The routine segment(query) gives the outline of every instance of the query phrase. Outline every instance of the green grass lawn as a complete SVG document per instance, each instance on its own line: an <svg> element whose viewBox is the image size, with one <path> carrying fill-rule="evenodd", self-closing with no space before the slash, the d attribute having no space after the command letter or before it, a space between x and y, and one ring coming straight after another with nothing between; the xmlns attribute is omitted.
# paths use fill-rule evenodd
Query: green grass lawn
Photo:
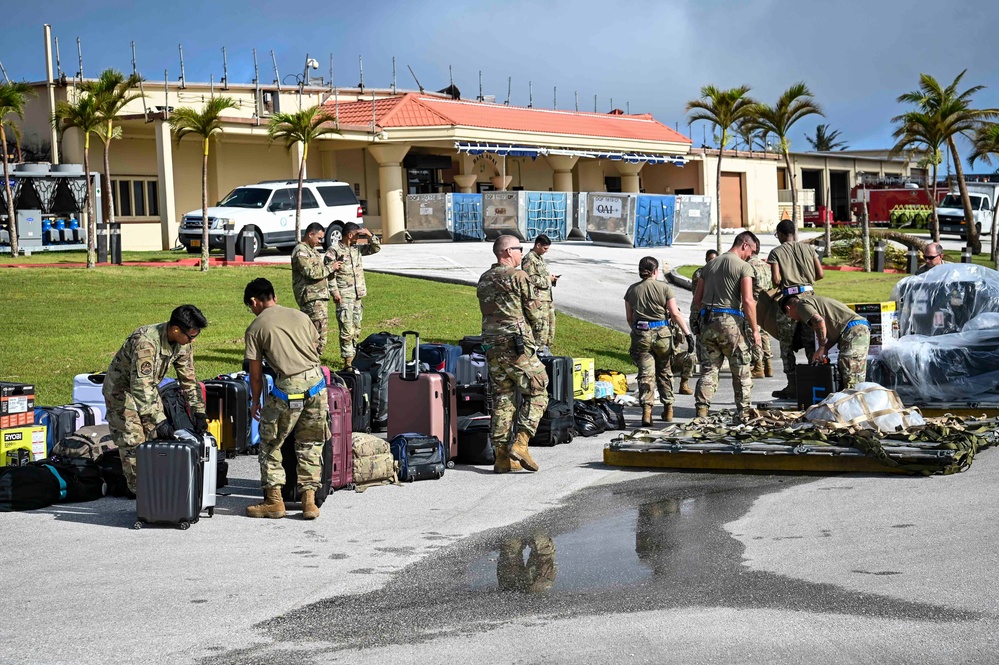
<svg viewBox="0 0 999 665"><path fill-rule="evenodd" d="M824 279L815 284L816 294L831 297L846 303L860 303L883 302L890 300L890 296L892 289L898 280L905 276L900 274L865 273L857 271L826 270ZM689 278L698 266L687 265L679 267L677 272Z"/></svg>
<svg viewBox="0 0 999 665"><path fill-rule="evenodd" d="M200 378L240 370L244 350L243 333L254 317L242 303L243 288L250 279L262 276L274 282L280 304L294 306L289 265L261 265L212 269L204 275L196 268L109 267L91 271L74 268L0 269L0 280L5 298L3 315L0 319L0 380L35 383L38 404L52 405L70 402L74 374L105 370L127 336L138 326L165 321L174 307L190 302L200 307L210 323L195 345L195 361ZM423 341L455 343L463 336L480 333L481 322L474 287L368 273L369 296L365 300L364 332L419 330ZM628 335L563 315L559 315L554 352L560 355L595 358L596 366L630 372L635 371L627 355ZM334 319L324 361L335 369L340 366Z"/></svg>

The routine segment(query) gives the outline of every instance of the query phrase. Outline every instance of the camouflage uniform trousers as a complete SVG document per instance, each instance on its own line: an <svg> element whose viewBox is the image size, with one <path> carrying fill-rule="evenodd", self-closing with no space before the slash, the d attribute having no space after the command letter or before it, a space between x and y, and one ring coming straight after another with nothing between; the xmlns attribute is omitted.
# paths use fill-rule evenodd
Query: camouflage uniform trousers
<svg viewBox="0 0 999 665"><path fill-rule="evenodd" d="M792 348L795 330L799 323L793 320L781 311L777 316L777 321L779 336L780 352L784 373L789 376L794 376L796 368L796 356ZM810 358L815 346L815 339L814 332L811 327L805 324L801 324L802 335L806 356ZM761 330L761 342L762 340L762 328Z"/></svg>
<svg viewBox="0 0 999 665"><path fill-rule="evenodd" d="M837 363L843 389L853 388L859 383L866 381L867 358L870 344L870 328L865 325L854 325L843 332L837 345L839 356Z"/></svg>
<svg viewBox="0 0 999 665"><path fill-rule="evenodd" d="M545 367L538 358L534 349L529 346L525 354L518 356L511 343L503 343L486 349L489 386L493 404L490 435L494 446L511 446L516 433L522 431L533 437L536 432L538 424L548 405L548 377ZM518 411L518 393L524 398Z"/></svg>
<svg viewBox="0 0 999 665"><path fill-rule="evenodd" d="M327 391L322 390L317 394L304 400L303 409L292 409L287 401L272 395L266 395L260 422L260 439L259 460L261 471L261 484L264 488L285 486L286 477L282 462L281 446L290 434L294 431L298 486L301 491L319 489L321 481L321 456L324 443L329 435ZM317 368L286 379L280 379L276 387L290 395L305 393L323 377L321 371Z"/></svg>
<svg viewBox="0 0 999 665"><path fill-rule="evenodd" d="M728 314L714 314L711 323L701 329L700 342L703 350L701 376L695 388L695 406L700 407L710 407L711 399L717 389L719 370L727 357L731 370L737 411L742 411L749 408L752 385L751 368L752 361L750 347L745 335L745 322L743 318Z"/></svg>
<svg viewBox="0 0 999 665"><path fill-rule="evenodd" d="M753 363L754 365L763 363L766 360L772 359L771 337L767 331L761 327L759 328L761 344L760 346L753 346L751 350Z"/></svg>
<svg viewBox="0 0 999 665"><path fill-rule="evenodd" d="M549 301L540 302L541 311L538 322L533 329L534 338L539 348L552 346L554 338L556 313L553 302Z"/></svg>
<svg viewBox="0 0 999 665"><path fill-rule="evenodd" d="M672 330L667 326L651 330L632 330L629 353L638 370L637 380L639 391L639 401L642 406L653 406L655 401L655 387L658 387L659 398L662 405L672 405L674 400L671 364L673 357L673 349Z"/></svg>
<svg viewBox="0 0 999 665"><path fill-rule="evenodd" d="M341 355L344 358L352 357L356 355L355 347L360 338L361 326L363 315L363 304L361 299L349 299L343 298L340 303L336 305L336 316L338 324Z"/></svg>
<svg viewBox="0 0 999 665"><path fill-rule="evenodd" d="M122 468L129 490L134 494L136 490L136 450L138 446L154 437L154 431L145 432L139 415L135 409L134 399L127 393L124 401L118 402L105 397L106 405L106 418L112 438L118 449L122 464Z"/></svg>
<svg viewBox="0 0 999 665"><path fill-rule="evenodd" d="M529 538L507 538L501 543L497 564L497 579L500 590L524 593L536 593L548 590L554 585L557 573L557 567L555 561L555 544L550 536L538 533ZM530 551L526 564L523 555L524 547L529 547Z"/></svg>
<svg viewBox="0 0 999 665"><path fill-rule="evenodd" d="M326 346L328 338L328 307L329 301L324 299L319 299L308 302L300 308L302 312L309 316L318 331L319 337L319 343L317 347L318 352L321 356Z"/></svg>

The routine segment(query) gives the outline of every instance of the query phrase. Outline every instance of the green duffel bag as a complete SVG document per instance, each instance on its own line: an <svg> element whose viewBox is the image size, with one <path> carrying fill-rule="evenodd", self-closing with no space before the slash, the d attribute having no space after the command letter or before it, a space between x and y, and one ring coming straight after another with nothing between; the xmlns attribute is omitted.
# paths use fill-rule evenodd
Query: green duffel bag
<svg viewBox="0 0 999 665"><path fill-rule="evenodd" d="M387 454L391 454L391 451L389 442L371 434L360 432L354 432L352 435L352 449L354 459L359 458Z"/></svg>
<svg viewBox="0 0 999 665"><path fill-rule="evenodd" d="M377 485L392 484L400 485L398 478L398 463L390 453L353 457L353 481L357 492L363 492L369 487Z"/></svg>
<svg viewBox="0 0 999 665"><path fill-rule="evenodd" d="M56 443L51 452L51 456L60 457L70 459L79 458L95 460L105 452L116 448L107 424L86 426L75 431Z"/></svg>

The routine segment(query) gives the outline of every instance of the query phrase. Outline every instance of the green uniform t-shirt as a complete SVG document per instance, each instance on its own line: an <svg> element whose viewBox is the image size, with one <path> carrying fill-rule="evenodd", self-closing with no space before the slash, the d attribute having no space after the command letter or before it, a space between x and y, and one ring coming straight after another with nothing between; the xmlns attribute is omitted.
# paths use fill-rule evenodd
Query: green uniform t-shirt
<svg viewBox="0 0 999 665"><path fill-rule="evenodd" d="M701 308L728 308L742 311L742 291L741 280L747 277L753 279L754 272L750 264L731 252L727 252L705 265L701 270L700 278L704 283L704 287L701 302Z"/></svg>
<svg viewBox="0 0 999 665"><path fill-rule="evenodd" d="M624 299L631 307L636 321L663 321L669 319L667 304L669 300L675 298L675 293L669 285L651 278L647 278L630 286L626 292Z"/></svg>
<svg viewBox="0 0 999 665"><path fill-rule="evenodd" d="M767 259L767 263L778 265L781 281L779 288L783 289L795 286L814 285L816 278L816 272L815 263L817 256L813 247L805 242L786 242L771 251Z"/></svg>
<svg viewBox="0 0 999 665"><path fill-rule="evenodd" d="M799 299L798 310L800 319L808 325L816 316L820 316L825 320L827 339L834 343L838 341L849 323L854 320L866 320L834 298L819 296L811 296L806 299Z"/></svg>
<svg viewBox="0 0 999 665"><path fill-rule="evenodd" d="M319 340L318 331L308 316L300 311L278 305L274 305L263 310L248 327L245 334L246 351L244 356L248 360L266 360L278 373L280 377L292 376L319 366L320 358L316 348Z"/></svg>

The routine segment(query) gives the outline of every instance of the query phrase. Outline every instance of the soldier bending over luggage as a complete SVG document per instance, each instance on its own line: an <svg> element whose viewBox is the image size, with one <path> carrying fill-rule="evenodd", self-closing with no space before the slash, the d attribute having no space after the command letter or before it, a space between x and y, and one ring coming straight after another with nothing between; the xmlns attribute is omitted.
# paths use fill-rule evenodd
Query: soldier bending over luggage
<svg viewBox="0 0 999 665"><path fill-rule="evenodd" d="M272 284L264 278L257 278L246 285L243 301L256 317L245 332L245 358L249 363L252 416L260 421L260 441L259 456L264 502L246 508L246 516L258 518L281 518L287 514L281 492L286 480L280 448L290 434L294 435L298 482L304 519L315 519L321 514L315 503L315 493L321 483L321 452L329 433L327 390L317 349L319 334L309 317L300 311L278 305ZM264 388L262 363L264 359L277 373L273 391L260 403Z"/></svg>
<svg viewBox="0 0 999 665"><path fill-rule="evenodd" d="M175 368L178 381L186 395L193 413L197 430L207 431L204 401L195 374L192 342L208 324L201 311L193 305L183 305L173 310L168 322L140 327L129 336L110 364L102 387L107 409L106 416L111 434L119 452L130 498L136 493L136 448L147 440L172 438L174 430L167 420L157 388L172 364Z"/></svg>
<svg viewBox="0 0 999 665"><path fill-rule="evenodd" d="M781 309L791 320L805 323L815 332L817 347L811 359L812 364L820 364L826 361L826 352L836 344L839 353L838 366L842 389L849 389L866 380L866 365L870 342L870 325L868 321L835 299L814 295L805 299L787 295L781 302Z"/></svg>

